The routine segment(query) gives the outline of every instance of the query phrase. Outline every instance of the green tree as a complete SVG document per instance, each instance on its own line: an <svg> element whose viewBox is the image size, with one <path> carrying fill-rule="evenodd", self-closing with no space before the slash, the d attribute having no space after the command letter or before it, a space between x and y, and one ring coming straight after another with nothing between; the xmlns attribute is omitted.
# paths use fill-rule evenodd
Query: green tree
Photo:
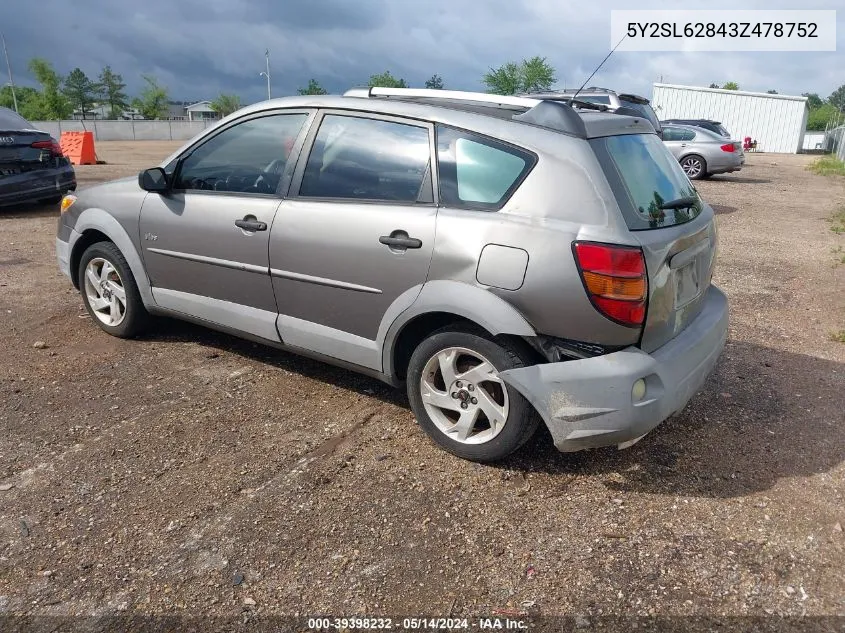
<svg viewBox="0 0 845 633"><path fill-rule="evenodd" d="M841 118L839 110L833 105L829 103L825 103L819 107L811 110L808 115L807 126L807 130L814 130L818 131L823 130L831 123L836 123Z"/></svg>
<svg viewBox="0 0 845 633"><path fill-rule="evenodd" d="M100 93L99 98L109 104L109 118L114 119L120 119L123 113L129 106L127 100L127 95L123 92L126 86L121 75L113 72L108 65L103 68L98 78L100 89Z"/></svg>
<svg viewBox="0 0 845 633"><path fill-rule="evenodd" d="M219 114L224 117L238 110L242 107L240 99L237 95L221 93L215 100L211 102L210 107Z"/></svg>
<svg viewBox="0 0 845 633"><path fill-rule="evenodd" d="M64 79L63 83L62 92L74 111L80 111L83 119L87 118L86 115L90 113L94 106L100 90L99 85L89 79L83 71L77 67Z"/></svg>
<svg viewBox="0 0 845 633"><path fill-rule="evenodd" d="M490 93L503 95L512 95L521 91L522 85L520 66L514 62L508 62L495 69L492 68L483 76L482 81L487 87Z"/></svg>
<svg viewBox="0 0 845 633"><path fill-rule="evenodd" d="M14 97L10 86L3 86L0 90L0 106L14 109L15 98L18 106L18 111L21 116L28 120L38 120L40 113L40 104L41 94L36 89L25 86L16 86Z"/></svg>
<svg viewBox="0 0 845 633"><path fill-rule="evenodd" d="M28 69L35 77L37 82L42 86L37 103L33 103L33 111L38 115L32 118L39 120L46 120L65 119L72 114L73 108L60 90L62 83L62 77L56 72L48 61L42 58L32 58L28 65Z"/></svg>
<svg viewBox="0 0 845 633"><path fill-rule="evenodd" d="M425 89L444 89L443 79L438 75L434 73L425 83Z"/></svg>
<svg viewBox="0 0 845 633"><path fill-rule="evenodd" d="M771 90L767 90L767 94L778 94L778 91L773 89L769 89Z"/></svg>
<svg viewBox="0 0 845 633"><path fill-rule="evenodd" d="M537 92L550 91L556 80L555 71L553 67L547 62L545 57L536 56L527 60L523 60L521 67L522 75L522 92Z"/></svg>
<svg viewBox="0 0 845 633"><path fill-rule="evenodd" d="M369 80L368 85L371 87L406 88L408 87L403 78L396 79L398 78L393 77L389 70L383 73L372 75Z"/></svg>
<svg viewBox="0 0 845 633"><path fill-rule="evenodd" d="M845 84L843 84L832 93L828 99L828 103L834 106L837 110L845 111Z"/></svg>
<svg viewBox="0 0 845 633"><path fill-rule="evenodd" d="M146 119L158 119L166 116L168 109L168 92L166 88L158 83L157 79L150 75L141 75L147 85L132 102L132 106Z"/></svg>
<svg viewBox="0 0 845 633"><path fill-rule="evenodd" d="M301 95L324 95L329 93L323 88L319 82L312 78L311 78L305 88L299 88L297 92Z"/></svg>
<svg viewBox="0 0 845 633"><path fill-rule="evenodd" d="M822 106L824 103L823 101L817 93L802 93L802 97L803 96L807 98L807 104L810 110L814 110Z"/></svg>
<svg viewBox="0 0 845 633"><path fill-rule="evenodd" d="M497 68L492 68L483 76L482 81L487 87L490 93L504 95L511 95L522 92L537 92L550 90L556 79L554 68L546 62L546 58L536 56L530 59L526 59L519 63L513 62L508 62Z"/></svg>
<svg viewBox="0 0 845 633"><path fill-rule="evenodd" d="M739 90L739 86L736 82L730 81L725 83L722 87L722 89L727 90Z"/></svg>

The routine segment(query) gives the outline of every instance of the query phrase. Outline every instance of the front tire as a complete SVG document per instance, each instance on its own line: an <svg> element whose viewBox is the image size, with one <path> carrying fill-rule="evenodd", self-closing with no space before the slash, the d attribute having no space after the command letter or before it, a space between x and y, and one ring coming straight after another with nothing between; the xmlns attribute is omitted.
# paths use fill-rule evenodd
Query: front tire
<svg viewBox="0 0 845 633"><path fill-rule="evenodd" d="M141 299L135 279L125 258L118 248L112 242L98 242L88 247L84 252L80 261L78 272L79 288L84 302L90 316L105 332L120 338L132 338L144 330L148 321L148 314Z"/></svg>
<svg viewBox="0 0 845 633"><path fill-rule="evenodd" d="M501 460L515 451L529 439L537 429L539 418L528 401L499 377L499 372L532 364L530 351L504 341L492 340L481 332L448 328L434 333L417 347L410 359L407 378L407 391L412 410L421 426L430 438L447 451L464 459L481 462Z"/></svg>

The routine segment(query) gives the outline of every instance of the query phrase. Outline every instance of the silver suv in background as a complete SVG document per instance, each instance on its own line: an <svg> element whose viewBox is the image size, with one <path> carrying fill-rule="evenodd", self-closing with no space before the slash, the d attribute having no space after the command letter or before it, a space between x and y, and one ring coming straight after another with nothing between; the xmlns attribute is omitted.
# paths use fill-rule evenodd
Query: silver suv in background
<svg viewBox="0 0 845 633"><path fill-rule="evenodd" d="M93 321L110 334L127 338L142 332L150 315L171 315L355 370L405 388L418 422L435 442L460 457L483 461L502 459L527 441L542 418L560 451L633 443L686 404L710 373L725 343L729 308L724 294L710 283L716 250L714 215L645 119L573 108L560 101L445 91L372 88L352 90L344 96L300 96L261 102L232 114L138 177L94 186L64 199L56 243L59 266L77 287Z"/></svg>
<svg viewBox="0 0 845 633"><path fill-rule="evenodd" d="M658 136L662 138L662 126L648 99L638 95L617 92L606 88L590 87L582 90L574 90L552 91L526 94L525 96L542 99L567 101L575 99L579 102L589 103L604 107L609 111L632 116L640 116L646 118L655 130Z"/></svg>

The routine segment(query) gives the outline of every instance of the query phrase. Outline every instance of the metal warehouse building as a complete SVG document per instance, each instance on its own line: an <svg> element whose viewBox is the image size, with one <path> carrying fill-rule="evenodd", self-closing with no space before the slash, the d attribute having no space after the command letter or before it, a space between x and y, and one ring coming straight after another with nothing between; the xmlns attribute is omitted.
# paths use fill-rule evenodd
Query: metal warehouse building
<svg viewBox="0 0 845 633"><path fill-rule="evenodd" d="M743 140L746 136L756 140L758 151L783 153L797 153L802 149L808 114L807 100L805 97L654 83L652 104L660 120L683 118L711 119L721 122L735 140Z"/></svg>

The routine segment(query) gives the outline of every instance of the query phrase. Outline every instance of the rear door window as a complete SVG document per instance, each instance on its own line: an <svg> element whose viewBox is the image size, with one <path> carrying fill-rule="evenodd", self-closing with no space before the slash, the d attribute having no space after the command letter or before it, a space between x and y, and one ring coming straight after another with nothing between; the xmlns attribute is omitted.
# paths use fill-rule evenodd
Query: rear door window
<svg viewBox="0 0 845 633"><path fill-rule="evenodd" d="M445 206L483 210L498 210L505 204L536 162L536 157L529 152L478 134L439 125L436 128L438 169L440 188L440 200Z"/></svg>
<svg viewBox="0 0 845 633"><path fill-rule="evenodd" d="M430 154L429 128L385 120L330 114L323 117L303 174L299 195L303 197L389 201L411 203L432 201L429 172Z"/></svg>
<svg viewBox="0 0 845 633"><path fill-rule="evenodd" d="M654 134L635 134L604 137L593 139L591 143L613 189L628 226L632 230L640 230L660 228L682 224L695 218L701 213L702 205L697 193L675 158ZM663 208L666 203L684 198L691 198L691 206L674 209Z"/></svg>
<svg viewBox="0 0 845 633"><path fill-rule="evenodd" d="M663 140L668 142L669 141L677 141L681 140L681 131L675 128L667 128L669 127L663 129Z"/></svg>

